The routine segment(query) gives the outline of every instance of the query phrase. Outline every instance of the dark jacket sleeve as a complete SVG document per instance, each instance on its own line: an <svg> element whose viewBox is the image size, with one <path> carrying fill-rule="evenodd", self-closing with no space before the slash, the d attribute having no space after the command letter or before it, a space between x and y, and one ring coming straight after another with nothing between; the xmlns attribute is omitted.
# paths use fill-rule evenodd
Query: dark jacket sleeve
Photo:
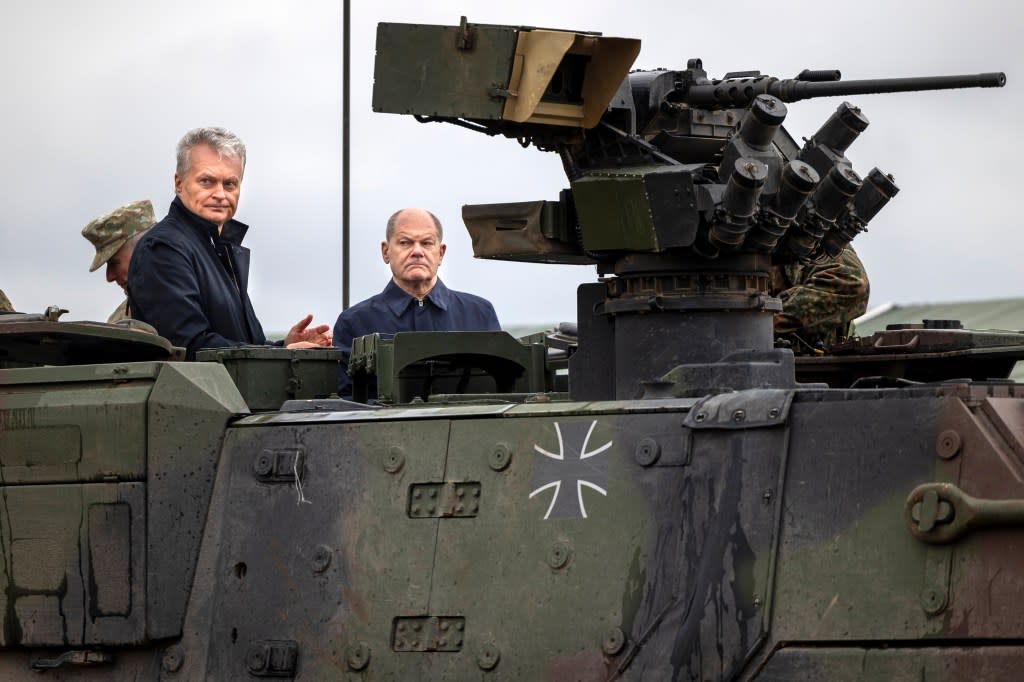
<svg viewBox="0 0 1024 682"><path fill-rule="evenodd" d="M501 327L492 304L484 298L485 308L483 312L485 319L485 331L501 331Z"/></svg>
<svg viewBox="0 0 1024 682"><path fill-rule="evenodd" d="M133 254L129 269L128 286L131 311L134 317L154 326L159 334L178 346L186 348L186 358L193 361L197 350L204 348L246 345L242 342L226 338L214 332L202 307L200 285L188 256L169 243L155 239L141 241Z"/></svg>
<svg viewBox="0 0 1024 682"><path fill-rule="evenodd" d="M347 367L350 355L353 336L353 330L344 311L338 318L333 330L333 346L340 348L342 352L342 359L339 363L337 392L340 397L350 399L352 394L351 380L347 373Z"/></svg>

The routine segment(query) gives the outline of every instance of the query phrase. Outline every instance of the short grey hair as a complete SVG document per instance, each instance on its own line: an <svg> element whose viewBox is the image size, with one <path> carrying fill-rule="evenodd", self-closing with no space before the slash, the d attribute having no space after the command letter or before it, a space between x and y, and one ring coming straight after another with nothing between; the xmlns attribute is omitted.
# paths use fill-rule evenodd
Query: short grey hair
<svg viewBox="0 0 1024 682"><path fill-rule="evenodd" d="M184 176L190 168L190 151L199 144L207 145L222 157L238 158L241 164L243 175L246 161L246 149L244 144L238 136L224 128L218 127L202 127L189 130L177 144L177 154L176 173L180 176Z"/></svg>
<svg viewBox="0 0 1024 682"><path fill-rule="evenodd" d="M389 217L386 227L386 241L390 241L394 234L398 218L401 214L410 209L404 208L398 210ZM443 229L440 220L431 212L425 209L420 209L428 213L437 231L439 243L443 241Z"/></svg>

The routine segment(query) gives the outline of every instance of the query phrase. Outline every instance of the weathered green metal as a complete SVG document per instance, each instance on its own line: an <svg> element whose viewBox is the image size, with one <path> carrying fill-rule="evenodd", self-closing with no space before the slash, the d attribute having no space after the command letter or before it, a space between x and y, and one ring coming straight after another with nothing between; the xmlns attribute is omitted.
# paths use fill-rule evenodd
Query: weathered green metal
<svg viewBox="0 0 1024 682"><path fill-rule="evenodd" d="M0 635L1 646L73 647L105 642L111 645L136 645L180 635L190 589L217 458L228 417L249 411L231 380L221 367L171 363L132 363L0 370L0 475L4 505L0 608L6 615ZM96 324L73 357L93 346L106 330ZM31 323L45 337L62 337L57 322ZM108 329L115 349L126 342L124 330L112 326ZM20 345L24 330L7 323ZM150 334L133 331L148 348ZM72 322L71 335L79 335Z"/></svg>
<svg viewBox="0 0 1024 682"><path fill-rule="evenodd" d="M373 100L374 111L405 114L414 113L407 103L410 93L414 93L421 113L426 115L500 120L506 102L496 91L507 88L513 64L518 31L512 27L475 26L467 37L465 29L424 25L383 23L378 25L377 40L380 55L375 62Z"/></svg>
<svg viewBox="0 0 1024 682"><path fill-rule="evenodd" d="M553 378L547 366L546 345L539 343L524 343L503 332L466 332L455 335L442 332L402 332L388 339L376 334L354 339L347 369L353 380L353 398L365 402L370 387L375 381L379 401L383 403L407 403L418 397L425 400L432 394L512 394L543 393L551 389Z"/></svg>
<svg viewBox="0 0 1024 682"><path fill-rule="evenodd" d="M610 169L588 175L572 183L572 191L583 238L583 247L590 251L656 251L691 245L697 234L698 222L695 217L696 195L689 173L670 167Z"/></svg>
<svg viewBox="0 0 1024 682"><path fill-rule="evenodd" d="M301 354L296 354L284 348L245 346L204 350L197 352L197 361L216 362L223 364L251 410L277 410L285 400L307 400L328 397L335 392L337 384L336 374L338 361L343 357L340 349L311 349Z"/></svg>

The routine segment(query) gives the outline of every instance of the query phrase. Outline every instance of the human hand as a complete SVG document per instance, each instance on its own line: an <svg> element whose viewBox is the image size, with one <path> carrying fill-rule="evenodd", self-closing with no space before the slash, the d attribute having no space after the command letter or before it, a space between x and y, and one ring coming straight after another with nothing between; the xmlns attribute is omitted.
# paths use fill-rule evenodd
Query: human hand
<svg viewBox="0 0 1024 682"><path fill-rule="evenodd" d="M305 341L300 341L289 344L287 344L285 348L292 349L305 349L320 348L317 344Z"/></svg>
<svg viewBox="0 0 1024 682"><path fill-rule="evenodd" d="M313 316L309 314L291 328L284 340L284 345L289 348L331 347L333 338L333 334L329 325L324 324L309 328ZM308 343L308 346L294 346L298 343Z"/></svg>

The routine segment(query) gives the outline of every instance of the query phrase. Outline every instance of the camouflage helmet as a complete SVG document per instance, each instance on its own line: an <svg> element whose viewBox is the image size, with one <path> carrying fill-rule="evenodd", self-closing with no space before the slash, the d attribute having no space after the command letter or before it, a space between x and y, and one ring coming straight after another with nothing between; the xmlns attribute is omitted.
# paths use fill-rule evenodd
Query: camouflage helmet
<svg viewBox="0 0 1024 682"><path fill-rule="evenodd" d="M13 306L2 290L0 290L0 312L14 312Z"/></svg>
<svg viewBox="0 0 1024 682"><path fill-rule="evenodd" d="M96 254L90 268L90 273L103 265L136 233L150 227L156 222L153 207L149 200L139 200L118 208L93 220L83 228L82 235L96 247Z"/></svg>

